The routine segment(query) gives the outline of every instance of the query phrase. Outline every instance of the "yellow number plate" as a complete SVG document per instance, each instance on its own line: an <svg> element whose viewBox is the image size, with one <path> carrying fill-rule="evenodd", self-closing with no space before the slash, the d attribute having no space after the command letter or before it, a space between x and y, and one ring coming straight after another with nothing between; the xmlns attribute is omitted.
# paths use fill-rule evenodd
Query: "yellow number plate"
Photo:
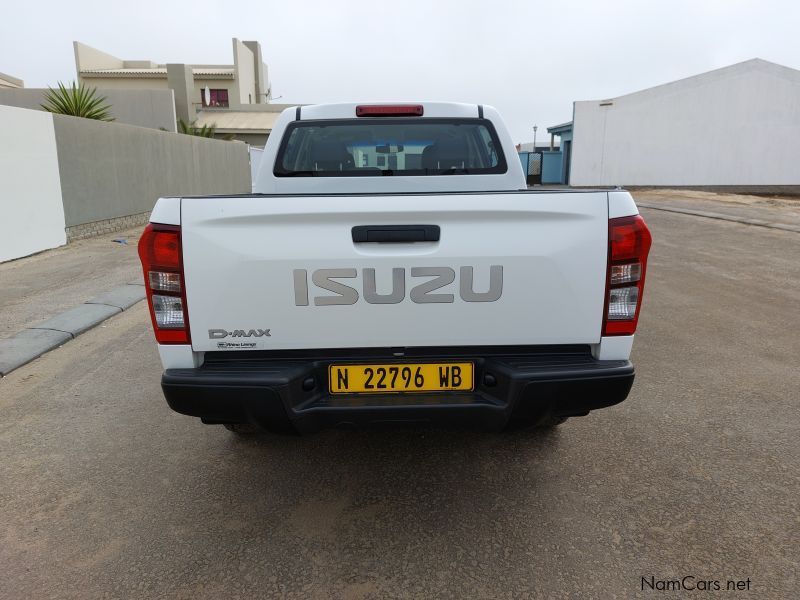
<svg viewBox="0 0 800 600"><path fill-rule="evenodd" d="M329 365L329 391L333 394L374 393L441 391L470 391L474 390L473 373L473 364L468 362L458 363L431 363L427 364L413 363L366 364L354 365Z"/></svg>

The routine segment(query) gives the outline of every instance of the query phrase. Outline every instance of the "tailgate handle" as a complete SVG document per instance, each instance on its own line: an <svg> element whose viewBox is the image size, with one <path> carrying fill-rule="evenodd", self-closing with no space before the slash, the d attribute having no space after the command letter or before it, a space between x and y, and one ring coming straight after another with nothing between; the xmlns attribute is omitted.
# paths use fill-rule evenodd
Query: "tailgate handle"
<svg viewBox="0 0 800 600"><path fill-rule="evenodd" d="M353 226L352 231L352 239L354 243L365 243L370 242L389 243L431 242L440 240L440 227L436 225L368 225L364 226Z"/></svg>

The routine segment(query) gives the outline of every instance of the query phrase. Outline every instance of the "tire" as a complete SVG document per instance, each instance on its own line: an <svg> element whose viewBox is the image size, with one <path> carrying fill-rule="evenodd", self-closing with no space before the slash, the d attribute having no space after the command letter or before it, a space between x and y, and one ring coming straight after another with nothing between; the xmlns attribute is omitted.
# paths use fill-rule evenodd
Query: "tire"
<svg viewBox="0 0 800 600"><path fill-rule="evenodd" d="M238 435L246 436L259 434L264 432L264 430L258 426L250 423L227 423L223 426L228 430Z"/></svg>
<svg viewBox="0 0 800 600"><path fill-rule="evenodd" d="M556 427L564 423L569 418L564 416L558 417L550 415L535 426L535 427L544 429Z"/></svg>
<svg viewBox="0 0 800 600"><path fill-rule="evenodd" d="M553 429L566 421L569 417L559 417L548 415L547 416L534 418L526 417L512 418L507 425L505 429L507 431L538 430L545 431Z"/></svg>

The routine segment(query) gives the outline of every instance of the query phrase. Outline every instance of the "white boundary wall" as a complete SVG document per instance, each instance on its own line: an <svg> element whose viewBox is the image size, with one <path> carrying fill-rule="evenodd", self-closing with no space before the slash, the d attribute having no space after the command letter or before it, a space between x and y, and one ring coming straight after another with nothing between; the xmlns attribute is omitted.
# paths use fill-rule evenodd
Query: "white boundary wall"
<svg viewBox="0 0 800 600"><path fill-rule="evenodd" d="M262 157L264 152L263 148L254 147L250 146L249 149L250 160L251 182L252 190L255 191L257 177Z"/></svg>
<svg viewBox="0 0 800 600"><path fill-rule="evenodd" d="M44 250L66 244L65 222L54 128L52 114L0 105L0 262L29 255Z"/></svg>
<svg viewBox="0 0 800 600"><path fill-rule="evenodd" d="M570 184L577 186L735 186L800 185L800 170L796 164L800 152L800 71L756 59L629 95L600 101L575 102Z"/></svg>

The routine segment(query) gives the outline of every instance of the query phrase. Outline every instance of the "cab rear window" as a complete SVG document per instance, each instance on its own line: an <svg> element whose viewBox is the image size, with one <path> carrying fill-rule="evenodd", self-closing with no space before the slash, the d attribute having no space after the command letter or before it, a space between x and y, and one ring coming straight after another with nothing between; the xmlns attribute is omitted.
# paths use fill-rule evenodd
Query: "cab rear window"
<svg viewBox="0 0 800 600"><path fill-rule="evenodd" d="M495 131L490 121L483 119L381 118L377 119L353 119L295 122L289 125L279 149L274 170L275 175L281 177L402 176L493 174L506 173L507 166Z"/></svg>

